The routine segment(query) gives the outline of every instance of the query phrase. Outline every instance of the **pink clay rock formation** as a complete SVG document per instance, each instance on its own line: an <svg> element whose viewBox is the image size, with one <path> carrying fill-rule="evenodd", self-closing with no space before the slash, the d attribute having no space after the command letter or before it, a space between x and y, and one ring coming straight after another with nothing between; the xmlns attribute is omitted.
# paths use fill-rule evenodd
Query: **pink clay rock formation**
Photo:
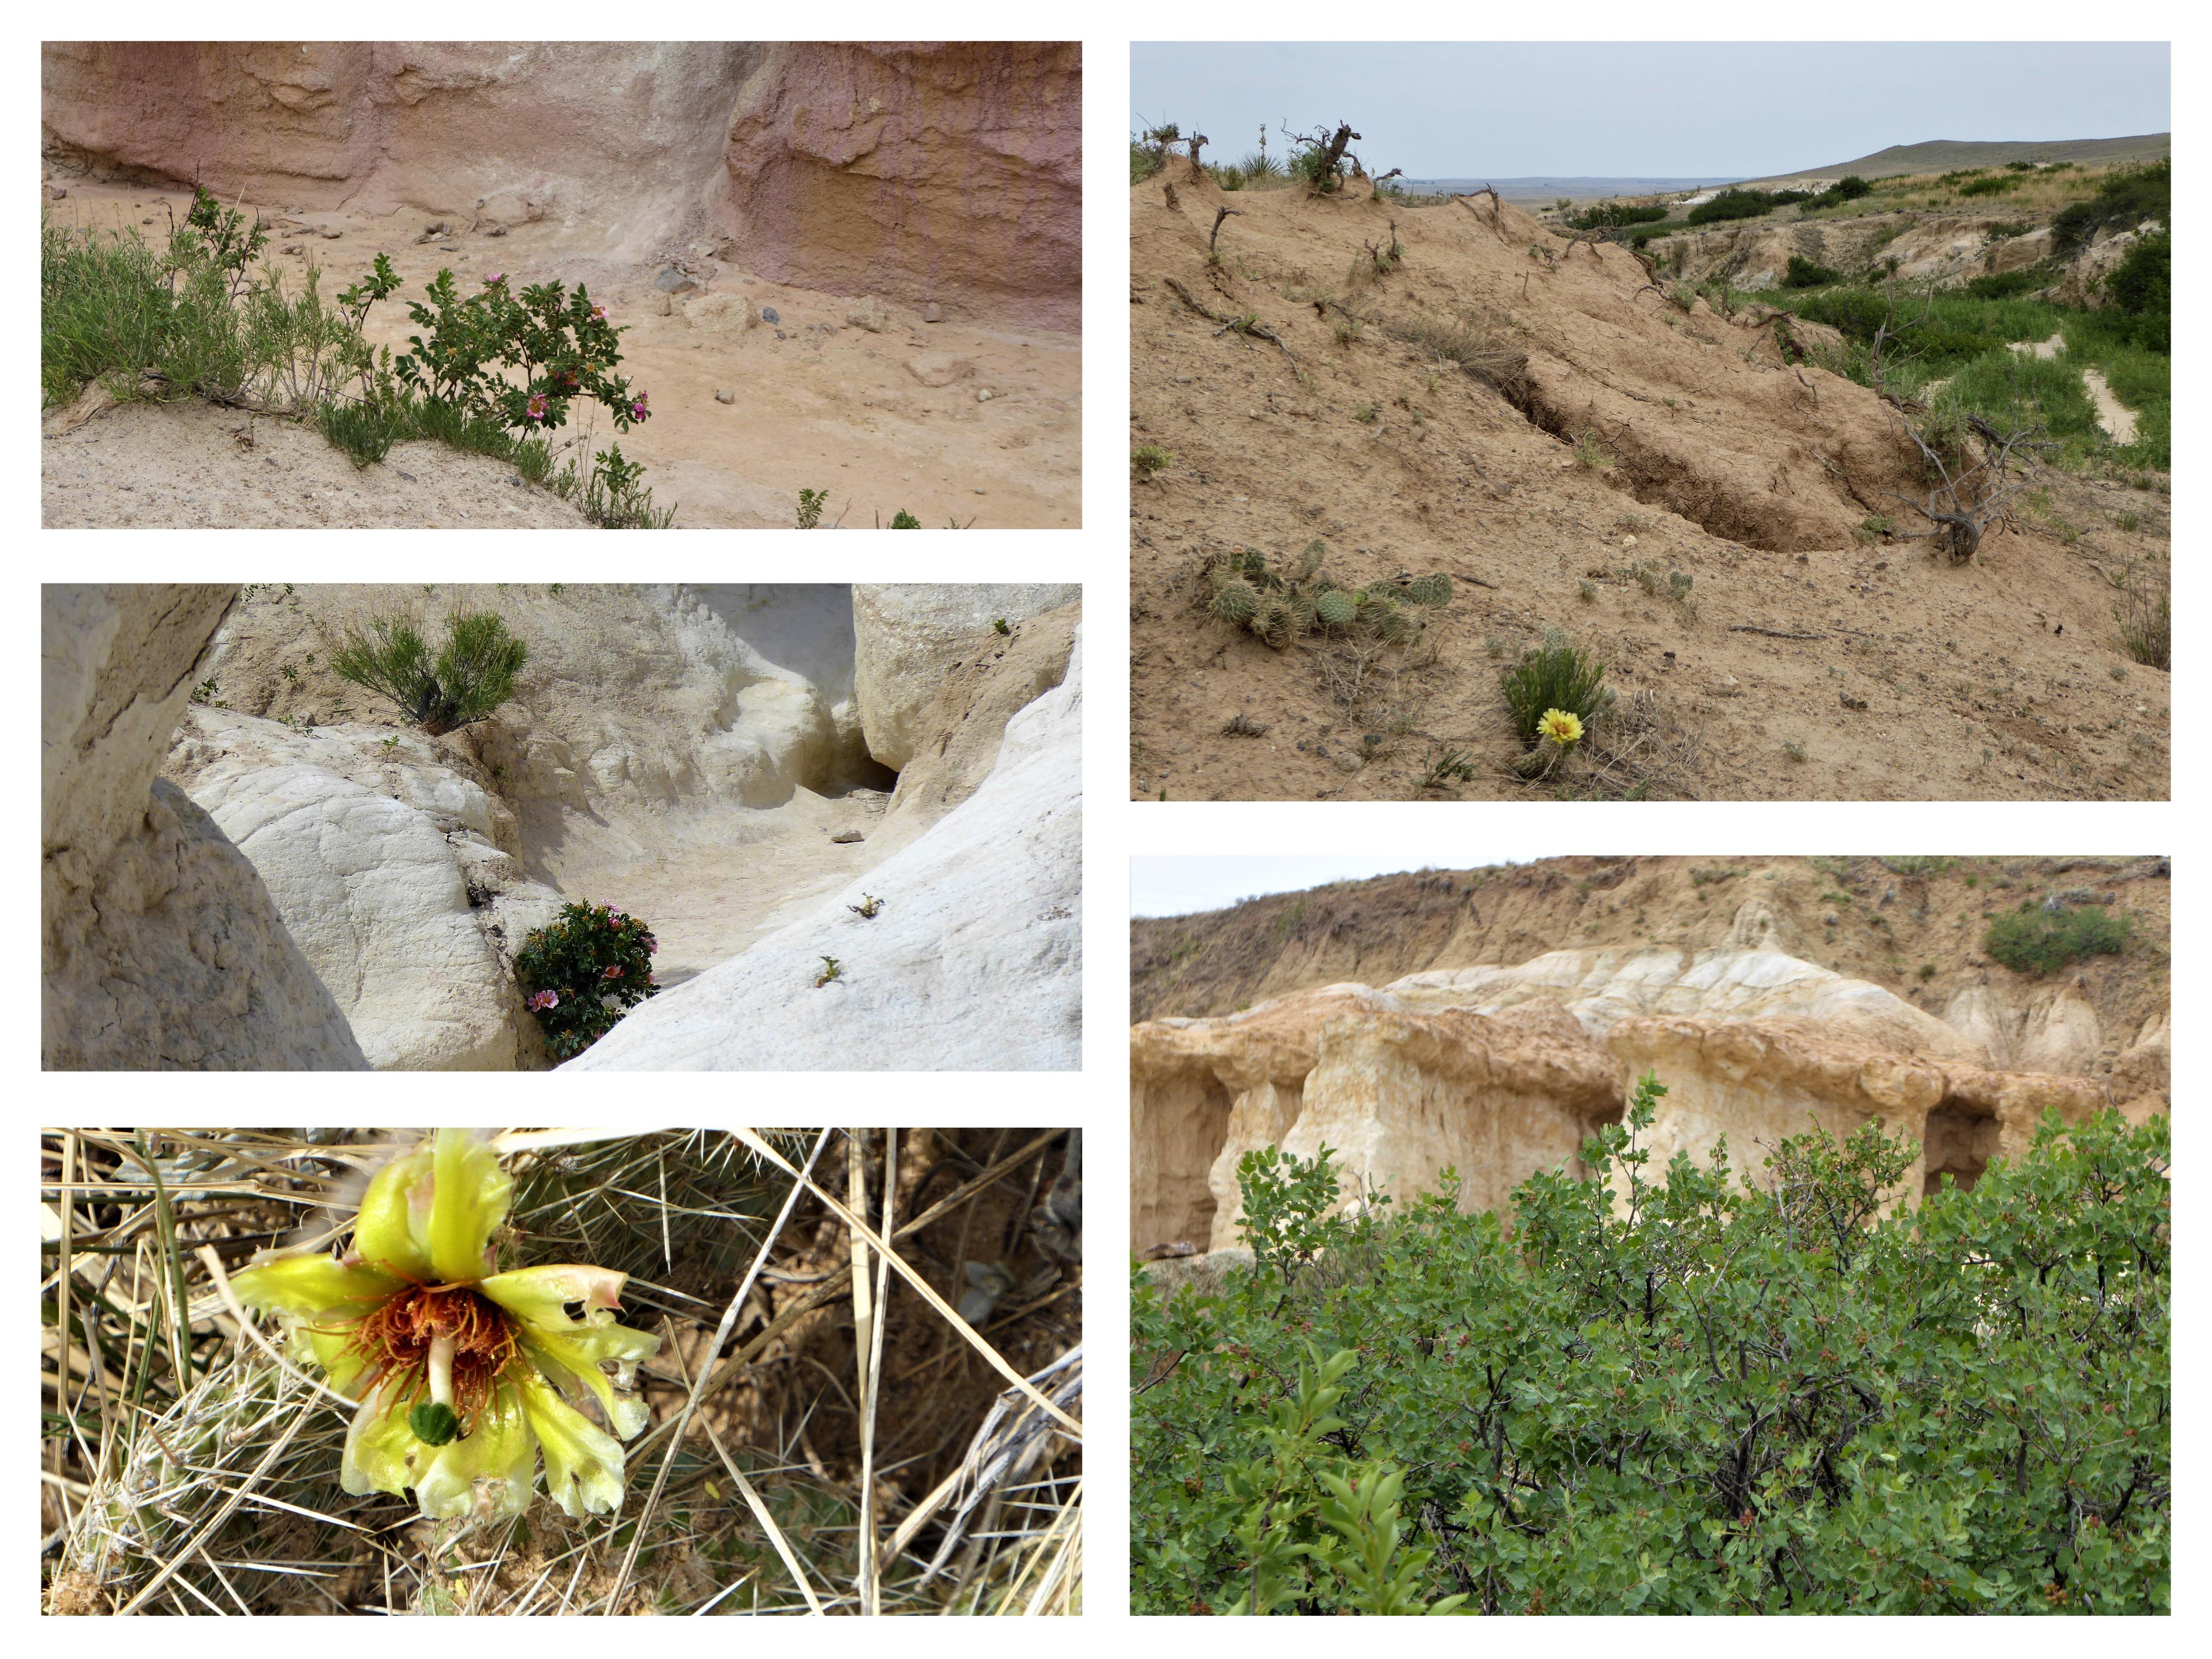
<svg viewBox="0 0 2212 1659"><path fill-rule="evenodd" d="M1075 44L467 43L47 43L42 50L44 154L59 170L191 183L268 208L386 214L404 207L453 216L464 226L558 221L571 256L619 266L704 240L757 273L783 282L908 303L951 300L1004 321L1073 327L1080 295L1080 47Z"/></svg>

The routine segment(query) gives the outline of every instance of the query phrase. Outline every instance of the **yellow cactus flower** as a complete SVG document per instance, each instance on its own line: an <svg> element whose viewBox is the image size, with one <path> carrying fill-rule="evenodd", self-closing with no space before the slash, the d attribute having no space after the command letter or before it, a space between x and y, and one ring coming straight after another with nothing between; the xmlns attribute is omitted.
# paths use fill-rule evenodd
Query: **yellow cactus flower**
<svg viewBox="0 0 2212 1659"><path fill-rule="evenodd" d="M467 1130L441 1128L424 1148L394 1160L373 1178L360 1206L350 1249L342 1258L312 1253L264 1254L232 1281L242 1302L277 1315L294 1359L319 1365L336 1390L359 1402L343 1451L340 1480L349 1493L415 1492L422 1513L432 1519L520 1514L530 1504L541 1450L549 1493L569 1516L615 1510L624 1489L623 1441L644 1427L648 1412L635 1387L635 1365L657 1352L660 1339L614 1322L626 1275L599 1267L557 1264L495 1273L491 1239L511 1206L513 1182L484 1139ZM576 1407L595 1408L602 1426Z"/></svg>
<svg viewBox="0 0 2212 1659"><path fill-rule="evenodd" d="M1545 712L1537 725L1540 735L1563 749L1582 740L1584 728L1578 716L1569 711L1553 708Z"/></svg>

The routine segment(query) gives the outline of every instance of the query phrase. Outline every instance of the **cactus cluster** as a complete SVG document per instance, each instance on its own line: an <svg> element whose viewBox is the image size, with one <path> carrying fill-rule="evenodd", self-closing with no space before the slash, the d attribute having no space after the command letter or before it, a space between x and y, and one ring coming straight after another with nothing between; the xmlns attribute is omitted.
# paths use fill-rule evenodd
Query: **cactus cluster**
<svg viewBox="0 0 2212 1659"><path fill-rule="evenodd" d="M1423 612L1448 605L1453 592L1450 576L1438 573L1396 582L1377 582L1359 589L1340 586L1320 573L1328 549L1316 538L1280 571L1270 568L1267 556L1252 548L1210 555L1205 566L1209 591L1202 602L1213 616L1234 627L1246 628L1278 650L1316 630L1332 635L1362 634L1387 643L1407 644L1417 640L1426 623Z"/></svg>

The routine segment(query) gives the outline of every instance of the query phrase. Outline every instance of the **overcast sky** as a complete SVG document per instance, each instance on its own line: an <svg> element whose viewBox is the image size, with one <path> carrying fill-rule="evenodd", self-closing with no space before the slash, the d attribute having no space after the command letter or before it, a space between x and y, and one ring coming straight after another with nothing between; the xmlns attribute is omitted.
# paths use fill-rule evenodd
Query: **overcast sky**
<svg viewBox="0 0 2212 1659"><path fill-rule="evenodd" d="M1131 909L1133 917L1175 915L1228 908L1244 899L1270 893L1304 890L1334 882L1421 869L1468 869L1502 863L1519 863L1553 854L1557 849L1533 846L1525 851L1504 850L1488 836L1478 842L1463 835L1437 836L1432 846L1417 848L1413 856L1365 856L1133 857L1131 861Z"/></svg>
<svg viewBox="0 0 2212 1659"><path fill-rule="evenodd" d="M2164 43L1585 43L1370 44L1137 43L1133 46L1131 131L1168 120L1209 135L1215 155L1232 160L1255 149L1264 122L1271 152L1281 153L1280 125L1303 131L1346 120L1364 137L1354 149L1374 173L1396 167L1425 178L1625 177L1752 178L1821 167L1896 145L1930 141L2042 141L2131 136L2170 131L2169 48Z"/></svg>

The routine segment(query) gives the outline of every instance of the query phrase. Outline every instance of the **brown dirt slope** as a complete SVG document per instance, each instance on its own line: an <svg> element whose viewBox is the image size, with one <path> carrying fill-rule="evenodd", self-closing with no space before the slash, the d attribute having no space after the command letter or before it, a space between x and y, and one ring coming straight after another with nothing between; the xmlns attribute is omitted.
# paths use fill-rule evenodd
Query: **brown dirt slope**
<svg viewBox="0 0 2212 1659"><path fill-rule="evenodd" d="M2166 794L2166 678L2122 653L2104 567L2118 571L2142 530L2134 493L2054 474L2046 483L2055 514L2091 531L2067 544L2041 520L2013 523L1965 568L1859 528L1874 515L1905 516L1886 492L1910 485L1900 444L1873 393L1785 353L1771 313L1678 310L1624 247L1567 240L1486 196L1420 208L1374 200L1364 182L1328 199L1296 191L1224 193L1181 159L1132 191L1132 441L1170 451L1174 465L1133 486L1133 795L1141 799L1521 798L1497 672L1558 626L1601 658L1644 751L1613 777L1554 780L1546 789L1750 799L2157 798ZM1458 578L1458 595L1421 647L1345 697L1334 652L1304 646L1279 653L1193 611L1202 556L1246 544L1280 556L1320 537L1340 582L1443 568ZM1486 342L1488 375L1460 372L1419 338ZM1474 779L1422 791L1431 762L1453 748L1474 760ZM1219 322L1248 315L1280 336L1283 349ZM1666 598L1665 575L1679 569L1694 584L1688 604ZM1269 730L1256 740L1221 735L1238 713ZM1207 237L1222 207L1222 265L1207 267ZM1403 263L1376 268L1395 234ZM1198 316L1169 279L1214 315Z"/></svg>
<svg viewBox="0 0 2212 1659"><path fill-rule="evenodd" d="M1395 875L1252 900L1221 913L1133 921L1131 1019L1223 1015L1259 1000L1343 981L1378 987L1412 973L1487 964L1516 965L1552 950L1646 945L1693 951L1729 945L1739 910L1755 899L1773 920L1773 947L1844 975L1875 982L1939 1017L1960 989L1986 983L2026 994L2040 984L2071 981L2108 1031L2135 1030L2168 999L2170 896L2166 860L2150 857L2014 859L1561 857L1517 866ZM1989 916L2030 900L2060 895L2108 896L2115 911L2136 917L2133 936L2122 954L2093 957L2042 981L1995 963L1981 950Z"/></svg>

